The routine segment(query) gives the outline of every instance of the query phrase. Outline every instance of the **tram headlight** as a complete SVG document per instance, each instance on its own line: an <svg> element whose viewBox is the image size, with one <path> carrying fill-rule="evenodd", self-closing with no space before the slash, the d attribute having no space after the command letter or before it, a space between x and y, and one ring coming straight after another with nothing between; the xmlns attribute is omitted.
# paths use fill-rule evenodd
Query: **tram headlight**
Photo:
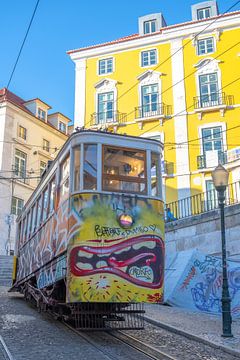
<svg viewBox="0 0 240 360"><path fill-rule="evenodd" d="M134 220L132 216L128 214L123 214L125 213L121 214L118 218L118 221L121 227L124 228L130 228L133 224Z"/></svg>

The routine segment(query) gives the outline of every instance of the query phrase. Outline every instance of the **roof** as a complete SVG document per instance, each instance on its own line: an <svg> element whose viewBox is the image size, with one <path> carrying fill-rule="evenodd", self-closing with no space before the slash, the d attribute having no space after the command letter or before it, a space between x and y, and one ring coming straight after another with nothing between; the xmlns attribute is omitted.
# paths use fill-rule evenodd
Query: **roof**
<svg viewBox="0 0 240 360"><path fill-rule="evenodd" d="M217 20L218 18L222 18L227 17L232 15L236 15L240 14L240 13L239 9L238 11L230 12L224 14L220 14L216 16L210 18L199 20L194 20L177 24L172 25L161 28L160 30L154 33L142 35L137 34L133 34L128 36L122 37L118 39L112 41L106 42L100 44L92 45L80 48L67 51L67 54L72 54L78 52L84 51L85 50L97 48L116 44L133 40L153 36L160 35L158 34L164 33L164 31L172 29L179 27L193 24L198 23L202 23L211 20Z"/></svg>
<svg viewBox="0 0 240 360"><path fill-rule="evenodd" d="M51 109L51 106L49 105L45 102L38 98L35 98L25 101L25 105L26 104L37 101L42 103L43 104L47 107L49 108L47 109Z"/></svg>
<svg viewBox="0 0 240 360"><path fill-rule="evenodd" d="M70 119L66 116L60 112L55 112L48 115L49 118L55 116L59 116L59 114L62 118L63 117L69 121L67 122L71 122L71 119Z"/></svg>
<svg viewBox="0 0 240 360"><path fill-rule="evenodd" d="M38 120L42 122L42 120L41 120L34 115L24 104L28 103L30 101L26 101L21 98L7 89L8 88L4 88L0 89L0 103L7 101L11 103L24 111ZM68 136L55 127L48 122L45 122L45 124L49 126L53 129L57 131L62 134ZM37 98L40 102L41 100Z"/></svg>

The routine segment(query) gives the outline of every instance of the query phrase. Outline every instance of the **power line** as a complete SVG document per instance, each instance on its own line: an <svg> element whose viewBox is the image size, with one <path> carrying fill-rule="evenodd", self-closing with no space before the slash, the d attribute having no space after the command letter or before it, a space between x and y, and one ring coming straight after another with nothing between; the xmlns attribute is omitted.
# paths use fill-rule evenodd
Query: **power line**
<svg viewBox="0 0 240 360"><path fill-rule="evenodd" d="M37 0L32 16L23 40L21 46L16 60L12 71L6 88L8 89L10 85L11 81L15 71L20 57L26 40L32 24L33 20L39 4L40 0Z"/></svg>

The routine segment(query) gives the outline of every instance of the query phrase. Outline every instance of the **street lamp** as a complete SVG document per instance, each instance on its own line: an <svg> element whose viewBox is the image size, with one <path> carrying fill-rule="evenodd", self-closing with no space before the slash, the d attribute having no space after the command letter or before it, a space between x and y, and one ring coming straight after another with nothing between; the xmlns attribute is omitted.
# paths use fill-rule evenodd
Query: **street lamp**
<svg viewBox="0 0 240 360"><path fill-rule="evenodd" d="M224 212L225 196L225 191L228 184L229 173L223 166L219 164L212 173L212 177L215 188L218 193L218 201L220 210L221 222L221 229L222 251L222 320L223 330L222 337L232 337L231 326L232 321L231 314L231 299L229 293L227 271L226 251L225 228Z"/></svg>

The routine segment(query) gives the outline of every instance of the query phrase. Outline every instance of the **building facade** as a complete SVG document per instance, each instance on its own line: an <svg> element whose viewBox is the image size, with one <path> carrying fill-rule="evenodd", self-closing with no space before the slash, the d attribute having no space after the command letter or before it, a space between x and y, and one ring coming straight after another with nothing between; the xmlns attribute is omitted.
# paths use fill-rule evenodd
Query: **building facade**
<svg viewBox="0 0 240 360"><path fill-rule="evenodd" d="M53 160L68 137L68 124L70 120L61 113L57 113L47 114L51 107L39 99L25 101L5 88L0 90L0 254L8 254L14 250L15 238L15 220L40 180L41 175L47 166L49 161Z"/></svg>
<svg viewBox="0 0 240 360"><path fill-rule="evenodd" d="M110 131L132 135L150 137L161 140L164 145L163 173L165 188L165 199L167 203L212 189L211 171L220 161L230 172L230 183L240 179L240 91L240 45L238 40L240 36L240 11L219 14L216 1L207 1L192 6L192 20L185 23L167 26L162 13L140 17L138 23L139 29L138 33L110 42L69 51L68 53L75 64L75 126L97 129L106 128Z"/></svg>

